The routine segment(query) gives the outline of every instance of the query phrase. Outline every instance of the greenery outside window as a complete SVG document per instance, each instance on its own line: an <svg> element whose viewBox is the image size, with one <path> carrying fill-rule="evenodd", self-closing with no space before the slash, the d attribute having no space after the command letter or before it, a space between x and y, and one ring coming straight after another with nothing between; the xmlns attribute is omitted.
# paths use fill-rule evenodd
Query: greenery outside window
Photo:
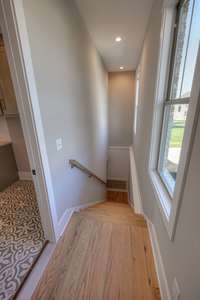
<svg viewBox="0 0 200 300"><path fill-rule="evenodd" d="M179 165L185 128L193 81L194 74L197 58L200 36L200 0L180 0L177 7L175 30L174 33L173 50L171 55L169 80L167 90L167 96L164 102L163 117L163 122L161 134L159 156L157 165L158 173L172 199L174 193Z"/></svg>

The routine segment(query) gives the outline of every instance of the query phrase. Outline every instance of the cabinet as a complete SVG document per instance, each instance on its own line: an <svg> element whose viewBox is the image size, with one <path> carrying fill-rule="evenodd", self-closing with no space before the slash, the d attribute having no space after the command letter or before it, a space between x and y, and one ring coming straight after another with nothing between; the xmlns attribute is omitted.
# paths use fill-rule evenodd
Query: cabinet
<svg viewBox="0 0 200 300"><path fill-rule="evenodd" d="M2 96L0 100L0 115L2 110L4 114L9 115L17 114L18 112L15 94L11 77L11 75L8 62L4 45L2 39L0 39L0 87Z"/></svg>
<svg viewBox="0 0 200 300"><path fill-rule="evenodd" d="M0 177L0 192L16 181L18 180L18 172L16 163L12 147L13 146L9 143L2 144L0 141L0 164L1 168Z"/></svg>

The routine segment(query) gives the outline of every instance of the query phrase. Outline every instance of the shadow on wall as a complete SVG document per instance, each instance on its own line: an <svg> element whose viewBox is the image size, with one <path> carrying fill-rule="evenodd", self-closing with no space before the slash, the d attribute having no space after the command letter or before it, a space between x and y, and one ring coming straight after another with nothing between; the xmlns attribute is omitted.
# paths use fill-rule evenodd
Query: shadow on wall
<svg viewBox="0 0 200 300"><path fill-rule="evenodd" d="M109 73L109 146L129 146L132 144L133 130L134 102L135 92L135 72L132 71L128 72L113 72Z"/></svg>

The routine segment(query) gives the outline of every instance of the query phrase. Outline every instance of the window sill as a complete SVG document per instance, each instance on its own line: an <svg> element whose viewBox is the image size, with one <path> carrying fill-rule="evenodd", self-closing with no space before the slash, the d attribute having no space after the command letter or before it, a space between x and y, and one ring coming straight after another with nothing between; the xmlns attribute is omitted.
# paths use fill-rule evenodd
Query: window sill
<svg viewBox="0 0 200 300"><path fill-rule="evenodd" d="M167 191L163 183L158 174L155 170L150 170L149 172L151 181L153 186L154 193L157 200L157 201L165 226L171 240L170 220L170 217L171 213L172 205L170 196Z"/></svg>

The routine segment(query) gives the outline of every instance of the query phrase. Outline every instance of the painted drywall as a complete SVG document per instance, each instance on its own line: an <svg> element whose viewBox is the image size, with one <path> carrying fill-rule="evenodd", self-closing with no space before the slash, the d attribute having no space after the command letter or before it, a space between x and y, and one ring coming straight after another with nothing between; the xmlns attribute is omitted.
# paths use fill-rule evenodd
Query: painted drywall
<svg viewBox="0 0 200 300"><path fill-rule="evenodd" d="M200 161L199 157L200 145L200 120L199 120L195 138L183 196L174 241L170 241L160 213L149 176L148 168L151 133L155 90L159 45L161 22L161 16L162 0L155 1L145 39L142 53L140 61L140 85L138 109L137 130L134 140L133 146L143 206L144 211L155 227L168 281L169 288L171 293L174 278L176 277L180 286L181 294L180 300L195 300L200 299L200 287L199 283L200 273L200 238L199 234L200 220L199 216L200 206L199 196L200 192L199 178L200 170Z"/></svg>
<svg viewBox="0 0 200 300"><path fill-rule="evenodd" d="M134 111L133 113L134 102L135 76L135 72L131 71L132 72L123 71L125 72L113 72L109 73L109 113L109 141L108 164L108 178L123 180L129 181L129 147L132 143L133 131L133 119Z"/></svg>
<svg viewBox="0 0 200 300"><path fill-rule="evenodd" d="M0 192L7 188L7 187L13 183L18 180L18 172L16 162L13 151L12 145L10 144L3 144L5 145L0 145L0 164L1 168L0 177Z"/></svg>
<svg viewBox="0 0 200 300"><path fill-rule="evenodd" d="M7 141L10 141L10 136L6 120L5 116L1 115L3 116L0 116L0 139Z"/></svg>
<svg viewBox="0 0 200 300"><path fill-rule="evenodd" d="M43 125L49 163L53 186L57 216L59 220L68 208L94 201L105 200L105 186L75 169L71 169L69 165L69 159L76 159L104 180L106 179L106 167L108 142L107 131L107 87L108 83L107 74L101 59L94 46L81 18L73 0L43 0L39 1L31 0L24 0L23 2L35 76ZM56 143L57 138L62 138L62 149L57 152Z"/></svg>
<svg viewBox="0 0 200 300"><path fill-rule="evenodd" d="M109 147L108 154L108 179L123 180L128 181L129 179L129 168L130 164L129 159L129 147Z"/></svg>
<svg viewBox="0 0 200 300"><path fill-rule="evenodd" d="M18 172L30 172L30 167L27 153L24 138L19 116L16 116L18 115L10 117L0 116L0 139L6 141L11 141L14 154L17 165Z"/></svg>
<svg viewBox="0 0 200 300"><path fill-rule="evenodd" d="M109 75L109 146L129 146L132 144L133 112L134 95L135 77L135 72L110 72Z"/></svg>
<svg viewBox="0 0 200 300"><path fill-rule="evenodd" d="M28 156L26 148L25 142L21 125L20 119L18 115L10 117L6 117L6 121L10 137L11 143L12 141L12 146L15 158L17 165L18 172L30 172L30 168Z"/></svg>
<svg viewBox="0 0 200 300"><path fill-rule="evenodd" d="M120 62L125 66L126 70L132 70L136 68L140 54L152 6L154 0L123 0L119 1L113 0L75 0L78 6L89 31L98 49L104 60L109 71L118 71ZM122 42L117 44L115 42L115 37L119 35L122 37Z"/></svg>

